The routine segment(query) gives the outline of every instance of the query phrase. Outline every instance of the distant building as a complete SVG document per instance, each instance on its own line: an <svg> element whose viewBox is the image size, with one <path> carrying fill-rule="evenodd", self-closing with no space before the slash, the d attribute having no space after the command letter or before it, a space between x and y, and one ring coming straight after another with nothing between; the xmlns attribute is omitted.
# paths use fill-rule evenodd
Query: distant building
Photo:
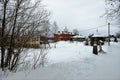
<svg viewBox="0 0 120 80"><path fill-rule="evenodd" d="M16 37L12 40L15 40L13 42L15 43L13 43L15 47L19 47L30 48L37 48L41 47L41 44L40 44L42 40L44 41L46 40L43 40L41 36L37 34L33 33L32 35L27 35L29 34L25 33L21 35L17 37ZM4 46L8 46L10 42L11 35L9 35L8 37L7 35L6 41L6 45ZM0 37L1 35L2 30L0 27ZM1 42L1 36L0 38L0 44ZM1 43L0 45L1 47Z"/></svg>
<svg viewBox="0 0 120 80"><path fill-rule="evenodd" d="M15 42L17 45L17 47L32 48L39 48L40 47L40 43L41 39L40 35L38 31L35 31L31 33L29 30L28 32L26 32L17 37L16 36Z"/></svg>
<svg viewBox="0 0 120 80"><path fill-rule="evenodd" d="M60 41L66 41L71 40L72 37L75 36L75 35L69 32L66 32L62 31L62 34L59 30L57 34L54 34L54 40L55 42Z"/></svg>
<svg viewBox="0 0 120 80"><path fill-rule="evenodd" d="M73 36L72 39L74 41L81 41L79 42L85 41L85 37L81 35L75 35L77 36Z"/></svg>
<svg viewBox="0 0 120 80"><path fill-rule="evenodd" d="M31 37L27 43L26 43L29 47L38 48L40 47L40 36L35 36Z"/></svg>
<svg viewBox="0 0 120 80"><path fill-rule="evenodd" d="M40 46L40 36L35 36L29 37L26 35L22 35L24 36L20 36L19 39L15 39L15 43L17 44L17 47L21 47L30 48L39 48Z"/></svg>

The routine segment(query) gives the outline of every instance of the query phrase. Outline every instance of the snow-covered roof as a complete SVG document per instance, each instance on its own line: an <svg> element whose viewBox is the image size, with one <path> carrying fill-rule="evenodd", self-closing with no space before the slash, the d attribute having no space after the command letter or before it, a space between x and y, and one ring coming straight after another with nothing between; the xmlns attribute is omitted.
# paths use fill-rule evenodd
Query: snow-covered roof
<svg viewBox="0 0 120 80"><path fill-rule="evenodd" d="M86 37L79 35L75 35L77 36L73 36L72 38L84 38Z"/></svg>
<svg viewBox="0 0 120 80"><path fill-rule="evenodd" d="M96 34L91 37L104 37L106 36L100 35L96 35Z"/></svg>
<svg viewBox="0 0 120 80"><path fill-rule="evenodd" d="M98 32L95 32L97 33L92 36L93 37L106 37L102 35Z"/></svg>

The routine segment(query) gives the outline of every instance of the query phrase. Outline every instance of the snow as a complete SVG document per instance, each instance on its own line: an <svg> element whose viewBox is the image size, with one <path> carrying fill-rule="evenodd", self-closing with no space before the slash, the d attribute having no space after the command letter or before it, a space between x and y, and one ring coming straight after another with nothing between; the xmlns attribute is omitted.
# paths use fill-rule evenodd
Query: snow
<svg viewBox="0 0 120 80"><path fill-rule="evenodd" d="M105 37L105 36L101 34L97 31L92 37Z"/></svg>
<svg viewBox="0 0 120 80"><path fill-rule="evenodd" d="M94 35L91 37L104 37L106 36L98 35Z"/></svg>
<svg viewBox="0 0 120 80"><path fill-rule="evenodd" d="M45 67L30 71L31 72L23 72L11 73L7 76L9 77L4 77L3 80L120 80L120 61L120 53L119 55L120 49L120 42L117 43L111 42L111 45L109 46L108 47L107 43L103 46L103 50L107 53L105 54L99 53L98 55L94 55L92 52L92 46L86 46L81 42L76 42L70 43L72 42L67 42L61 41L63 42L58 42L56 43L56 48L54 48L54 46L55 44L51 44L52 48L50 49L48 54L47 56L48 62L46 67L45 65Z"/></svg>
<svg viewBox="0 0 120 80"><path fill-rule="evenodd" d="M84 38L86 37L79 35L75 35L77 36L73 36L73 38Z"/></svg>

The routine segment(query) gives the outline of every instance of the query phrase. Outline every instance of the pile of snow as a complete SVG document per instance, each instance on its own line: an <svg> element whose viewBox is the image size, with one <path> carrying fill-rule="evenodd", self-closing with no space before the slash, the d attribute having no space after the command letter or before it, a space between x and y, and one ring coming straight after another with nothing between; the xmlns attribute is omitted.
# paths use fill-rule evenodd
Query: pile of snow
<svg viewBox="0 0 120 80"><path fill-rule="evenodd" d="M29 73L19 72L18 72L14 74L11 73L8 77L3 79L4 80L120 80L120 61L119 63L120 57L120 53L119 55L120 49L119 51L120 46L120 42L116 43L111 42L111 46L108 46L106 43L103 47L103 50L107 53L105 54L99 53L98 55L94 55L92 52L92 46L86 46L82 43L80 42L76 42L70 43L72 42L67 42L61 41L63 42L59 42L51 44L51 48L52 47L49 51L47 57L48 62L47 66L44 67L30 72ZM54 45L56 45L56 48L54 48Z"/></svg>

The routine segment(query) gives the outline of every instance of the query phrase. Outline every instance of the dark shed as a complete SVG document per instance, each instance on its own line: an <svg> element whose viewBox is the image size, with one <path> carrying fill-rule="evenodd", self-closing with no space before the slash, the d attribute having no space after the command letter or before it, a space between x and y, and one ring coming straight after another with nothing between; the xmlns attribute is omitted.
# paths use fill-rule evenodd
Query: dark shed
<svg viewBox="0 0 120 80"><path fill-rule="evenodd" d="M90 43L92 47L95 42L99 45L99 41L102 40L104 42L101 44L104 44L105 38L105 36L99 35L93 35L90 39L91 42Z"/></svg>

